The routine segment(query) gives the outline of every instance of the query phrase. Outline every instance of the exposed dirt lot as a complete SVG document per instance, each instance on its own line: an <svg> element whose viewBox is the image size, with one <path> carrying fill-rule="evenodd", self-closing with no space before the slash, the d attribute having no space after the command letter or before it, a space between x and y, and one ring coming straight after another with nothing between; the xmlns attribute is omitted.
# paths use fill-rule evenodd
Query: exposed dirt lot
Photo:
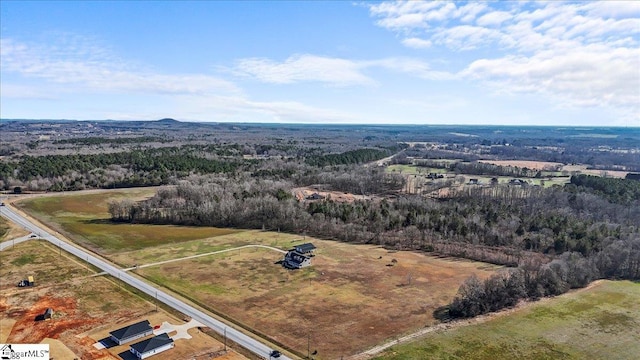
<svg viewBox="0 0 640 360"><path fill-rule="evenodd" d="M357 195L350 193L341 192L337 191L327 191L320 189L312 187L301 187L295 188L293 190L294 197L299 201L315 201L312 199L307 199L314 194L320 195L324 198L329 198L334 201L339 202L346 202L348 203L356 201L354 200L371 199L375 197L369 196Z"/></svg>
<svg viewBox="0 0 640 360"><path fill-rule="evenodd" d="M319 358L337 358L358 352L388 339L435 323L432 313L436 308L445 304L453 298L459 285L471 274L476 274L481 278L488 277L496 268L482 263L438 258L411 252L391 252L374 246L354 245L306 238L319 247L311 268L289 271L274 263L282 257L268 250L256 249L215 255L137 270L140 274L211 307L301 353L306 355L307 341L311 343L311 351L318 350ZM295 236L280 233L283 238Z"/></svg>

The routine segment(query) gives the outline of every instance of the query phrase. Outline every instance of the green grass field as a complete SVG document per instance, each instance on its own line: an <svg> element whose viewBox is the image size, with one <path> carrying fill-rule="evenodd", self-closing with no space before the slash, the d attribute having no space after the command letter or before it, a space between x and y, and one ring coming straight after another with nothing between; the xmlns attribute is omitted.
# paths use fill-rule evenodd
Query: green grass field
<svg viewBox="0 0 640 360"><path fill-rule="evenodd" d="M553 359L637 359L640 352L640 284L624 281L602 281L588 289L582 290L551 299L547 299L504 316L500 316L481 324L463 326L438 333L433 333L415 342L390 348L379 359Z"/></svg>
<svg viewBox="0 0 640 360"><path fill-rule="evenodd" d="M196 239L207 238L236 232L236 230L207 227L195 227L164 225L154 225L113 223L109 220L108 203L114 200L120 200L124 198L140 199L153 195L155 190L145 189L112 191L90 194L42 197L25 200L19 203L23 209L40 220L49 224L72 239L92 249L105 254L110 254L124 251L137 250L169 243L177 243Z"/></svg>

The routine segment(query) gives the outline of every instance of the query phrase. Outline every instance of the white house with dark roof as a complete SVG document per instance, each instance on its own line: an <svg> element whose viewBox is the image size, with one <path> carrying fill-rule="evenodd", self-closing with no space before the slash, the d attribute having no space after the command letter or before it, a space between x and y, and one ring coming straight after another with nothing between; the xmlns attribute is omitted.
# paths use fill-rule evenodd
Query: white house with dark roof
<svg viewBox="0 0 640 360"><path fill-rule="evenodd" d="M138 359L144 359L170 349L175 346L174 341L165 333L163 333L154 337L137 343L130 346L130 352L134 354Z"/></svg>
<svg viewBox="0 0 640 360"><path fill-rule="evenodd" d="M110 332L110 338L114 341L119 345L121 345L153 334L153 330L148 320L144 320L139 322Z"/></svg>

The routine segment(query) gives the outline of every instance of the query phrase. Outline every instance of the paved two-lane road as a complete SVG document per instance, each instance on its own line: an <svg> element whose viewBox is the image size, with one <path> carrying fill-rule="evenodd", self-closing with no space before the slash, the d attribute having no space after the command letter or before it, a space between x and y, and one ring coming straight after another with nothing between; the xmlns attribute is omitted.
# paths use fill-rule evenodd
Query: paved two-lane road
<svg viewBox="0 0 640 360"><path fill-rule="evenodd" d="M198 321L222 335L226 333L227 338L237 343L246 349L259 356L269 359L272 348L249 336L201 311L129 274L125 271L104 260L97 257L81 248L68 243L50 234L7 206L1 206L0 215L5 217L35 234L41 238L86 261L92 265L128 284L180 312ZM287 356L283 355L279 359L290 360ZM12 242L7 242L6 246L1 248L2 251Z"/></svg>

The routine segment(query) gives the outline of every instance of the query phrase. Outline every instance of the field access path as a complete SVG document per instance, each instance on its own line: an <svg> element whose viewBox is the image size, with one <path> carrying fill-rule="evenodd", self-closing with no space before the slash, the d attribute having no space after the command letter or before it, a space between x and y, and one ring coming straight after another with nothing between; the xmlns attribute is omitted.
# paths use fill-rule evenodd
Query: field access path
<svg viewBox="0 0 640 360"><path fill-rule="evenodd" d="M178 311L196 320L220 334L235 342L244 348L264 359L270 359L271 347L242 332L231 325L224 323L163 291L131 275L123 269L116 266L112 263L98 257L82 248L61 239L51 234L8 206L1 206L0 215L21 226L54 245L98 268L110 275L120 280ZM288 356L283 355L278 359L291 360Z"/></svg>
<svg viewBox="0 0 640 360"><path fill-rule="evenodd" d="M153 263L141 265L135 265L135 266L123 269L125 271L129 271L153 266L162 265L168 263L186 260L201 257L213 255L227 252L245 249L250 248L261 248L268 249L285 254L288 252L281 249L269 246L263 245L243 245L245 246L236 247L217 251L199 254L188 256L186 257L167 260Z"/></svg>

